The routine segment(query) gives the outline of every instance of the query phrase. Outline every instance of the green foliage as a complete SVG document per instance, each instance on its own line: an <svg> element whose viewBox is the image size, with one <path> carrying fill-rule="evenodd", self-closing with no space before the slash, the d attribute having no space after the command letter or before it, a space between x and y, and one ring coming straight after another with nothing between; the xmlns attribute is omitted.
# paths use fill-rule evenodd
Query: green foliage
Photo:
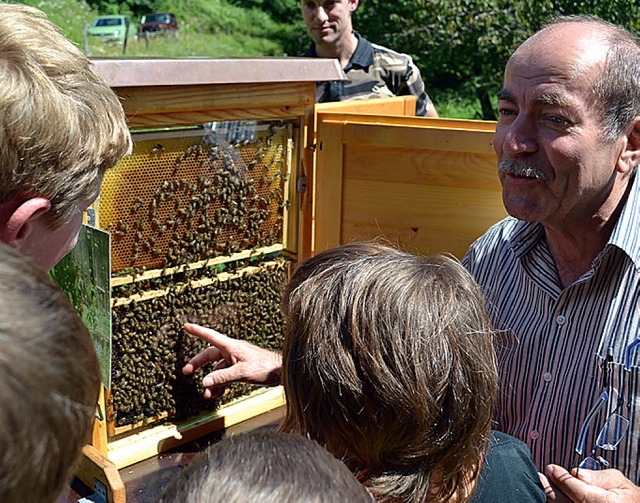
<svg viewBox="0 0 640 503"><path fill-rule="evenodd" d="M226 0L233 5L252 10L257 10L268 15L272 19L279 24L279 31L274 33L274 36L282 46L283 54L294 56L302 54L309 44L309 40L306 33L300 10L300 4L299 0Z"/></svg>
<svg viewBox="0 0 640 503"><path fill-rule="evenodd" d="M367 0L357 12L355 24L358 30L371 40L413 56L423 75L428 90L453 89L468 97L476 96L480 103L484 119L495 119L495 109L490 99L500 87L503 69L509 56L524 39L539 29L543 23L558 14L592 14L637 31L640 26L640 11L635 5L635 0L546 0L533 2L529 0L401 0L394 2L379 0Z"/></svg>
<svg viewBox="0 0 640 503"><path fill-rule="evenodd" d="M437 105L437 109L440 116L450 118L483 120L483 115L479 100L474 90L462 87L454 89L445 89L433 88L429 93L431 98ZM491 106L495 108L497 105L497 96L490 96Z"/></svg>
<svg viewBox="0 0 640 503"><path fill-rule="evenodd" d="M81 43L83 36L83 28L85 23L90 23L97 14L91 8L84 0L48 0L44 2L41 0L21 0L21 3L37 8L43 11L51 21L61 28L62 33L68 38L77 43Z"/></svg>
<svg viewBox="0 0 640 503"><path fill-rule="evenodd" d="M592 14L629 28L636 33L640 30L640 11L633 0L397 0L363 0L354 17L354 24L357 30L372 41L411 55L420 69L427 88L441 114L472 114L468 118L495 119L495 94L501 86L502 73L508 57L519 44L551 18L559 14ZM97 14L129 14L135 20L149 11L170 11L178 17L181 32L179 41L157 38L144 42L131 42L125 56L154 57L204 56L215 57L246 57L300 55L309 44L300 12L299 0L23 0L45 11L70 39L81 45L83 23L90 23ZM122 56L122 48L93 42L89 49L90 56Z"/></svg>
<svg viewBox="0 0 640 503"><path fill-rule="evenodd" d="M298 22L300 17L300 8L298 0L229 0L230 4L249 9L257 9L267 13L274 19L282 23L290 23L294 24Z"/></svg>

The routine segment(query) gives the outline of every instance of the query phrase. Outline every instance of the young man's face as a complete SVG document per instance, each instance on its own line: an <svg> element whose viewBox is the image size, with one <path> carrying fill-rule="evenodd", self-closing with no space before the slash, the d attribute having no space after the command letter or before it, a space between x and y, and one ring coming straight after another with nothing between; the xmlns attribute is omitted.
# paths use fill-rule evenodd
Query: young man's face
<svg viewBox="0 0 640 503"><path fill-rule="evenodd" d="M358 5L358 0L302 0L301 5L301 9L308 33L317 45L334 45L347 36L353 31L351 15L356 9Z"/></svg>

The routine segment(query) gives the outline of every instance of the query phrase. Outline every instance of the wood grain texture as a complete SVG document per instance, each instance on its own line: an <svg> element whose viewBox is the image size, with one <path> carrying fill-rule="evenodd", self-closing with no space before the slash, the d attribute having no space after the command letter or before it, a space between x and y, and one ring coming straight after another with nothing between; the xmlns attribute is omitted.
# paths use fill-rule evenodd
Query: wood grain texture
<svg viewBox="0 0 640 503"><path fill-rule="evenodd" d="M227 84L161 87L163 86L120 88L116 90L122 101L127 116L156 113L184 112L185 111L202 112L209 110L240 109L267 109L275 107L311 106L315 95L315 87L313 83L299 82L289 83L255 84ZM314 90L312 95L309 90Z"/></svg>
<svg viewBox="0 0 640 503"><path fill-rule="evenodd" d="M329 115L319 114L318 134L317 176L314 248L316 252L347 242L384 237L410 251L427 254L446 252L462 257L471 243L491 225L506 216L501 197L501 188L497 174L497 161L492 146L494 124L458 121L450 128L449 120L379 116L341 115L331 114L331 120L323 120Z"/></svg>
<svg viewBox="0 0 640 503"><path fill-rule="evenodd" d="M283 390L281 386L260 389L245 397L226 405L216 412L205 417L198 421L194 420L187 425L177 425L169 423L144 430L139 433L121 438L110 443L108 457L111 462L120 469L204 436L212 432L228 428L263 413L282 407L285 403Z"/></svg>
<svg viewBox="0 0 640 503"><path fill-rule="evenodd" d="M96 480L105 486L107 490L107 503L125 503L126 497L125 487L120 474L115 464L98 451L95 447L88 445L83 448L81 456L75 476L91 489L94 489Z"/></svg>

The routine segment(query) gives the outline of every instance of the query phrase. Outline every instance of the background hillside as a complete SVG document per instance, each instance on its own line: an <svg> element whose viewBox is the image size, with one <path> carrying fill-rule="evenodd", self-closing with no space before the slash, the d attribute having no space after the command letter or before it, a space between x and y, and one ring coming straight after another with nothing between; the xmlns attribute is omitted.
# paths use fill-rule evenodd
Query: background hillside
<svg viewBox="0 0 640 503"><path fill-rule="evenodd" d="M356 29L370 40L411 55L420 69L428 91L441 115L452 117L495 119L495 93L499 90L503 68L509 55L518 44L556 14L592 14L627 27L637 34L640 29L640 12L634 0L437 0L361 0L353 21ZM180 26L180 38L176 40L152 39L148 45L141 41L130 43L124 55L122 46L92 42L86 47L89 57L231 57L292 56L302 53L309 43L300 14L299 0L22 0L45 12L63 31L65 35L82 47L84 25L100 14L126 14L136 23L143 14L154 11L167 11L175 13Z"/></svg>
<svg viewBox="0 0 640 503"><path fill-rule="evenodd" d="M297 3L293 3L295 10L289 12L285 9L274 9L268 10L249 5L235 5L226 0L173 0L140 4L114 3L100 1L70 0L21 0L25 3L43 10L53 22L59 26L67 37L82 47L84 23L90 23L99 14L118 14L129 15L136 24L142 15L154 11L166 11L175 13L180 25L180 40L167 43L160 37L151 41L148 47L143 43L131 43L125 56L176 56L240 57L253 56L285 56L292 50L298 52L298 44L307 44L303 24L298 14ZM89 56L123 56L122 48L111 44L92 42L88 49Z"/></svg>

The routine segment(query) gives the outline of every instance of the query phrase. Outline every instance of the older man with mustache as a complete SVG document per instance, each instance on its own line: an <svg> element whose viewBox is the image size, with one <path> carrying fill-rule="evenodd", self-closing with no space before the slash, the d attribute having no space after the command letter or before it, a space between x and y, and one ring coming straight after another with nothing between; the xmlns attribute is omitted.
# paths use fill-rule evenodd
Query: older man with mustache
<svg viewBox="0 0 640 503"><path fill-rule="evenodd" d="M549 500L567 497L580 501L640 501L640 491L633 484L640 482L640 408L638 359L633 344L640 332L640 189L636 172L640 157L640 48L636 39L625 30L594 18L572 17L558 19L522 44L508 61L499 100L499 118L494 145L498 155L504 205L511 216L490 229L469 250L463 262L483 287L497 330L501 387L496 428L526 441L539 468L547 467ZM573 477L566 469L580 467ZM616 468L597 473L588 469Z"/></svg>

